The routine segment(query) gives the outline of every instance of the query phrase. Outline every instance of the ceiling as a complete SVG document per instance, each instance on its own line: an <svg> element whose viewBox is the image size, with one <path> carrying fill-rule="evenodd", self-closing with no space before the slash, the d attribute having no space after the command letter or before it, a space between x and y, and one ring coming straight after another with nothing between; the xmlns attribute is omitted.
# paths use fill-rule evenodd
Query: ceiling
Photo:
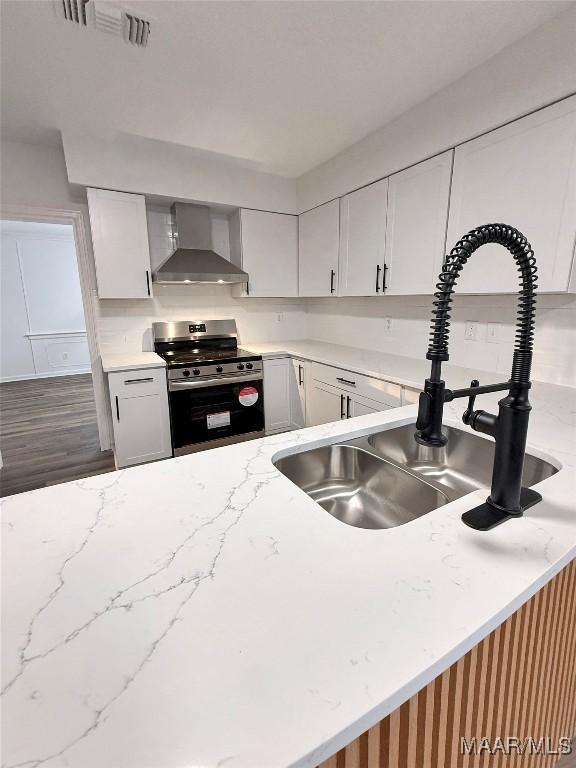
<svg viewBox="0 0 576 768"><path fill-rule="evenodd" d="M1 122L4 137L36 143L59 143L60 130L123 133L233 157L260 170L296 177L318 165L477 66L574 3L489 0L375 2L360 0L291 1L259 1L133 0L125 5L152 17L152 33L147 49L137 49L117 37L92 29L79 28L59 17L51 0L2 0L2 81Z"/></svg>

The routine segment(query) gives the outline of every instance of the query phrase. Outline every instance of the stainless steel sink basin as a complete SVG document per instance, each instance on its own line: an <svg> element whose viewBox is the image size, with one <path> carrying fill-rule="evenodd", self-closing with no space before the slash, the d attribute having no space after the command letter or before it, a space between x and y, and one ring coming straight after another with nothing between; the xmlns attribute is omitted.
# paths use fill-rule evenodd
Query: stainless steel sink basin
<svg viewBox="0 0 576 768"><path fill-rule="evenodd" d="M414 440L415 425L410 424L356 439L295 454L278 459L274 463L279 470L333 516L345 523L362 528L376 529L393 527L404 524L472 491L490 488L494 450L494 442L453 427L445 427L449 442L442 448L424 447ZM523 484L529 487L555 474L558 470L552 464L527 453L524 462Z"/></svg>
<svg viewBox="0 0 576 768"><path fill-rule="evenodd" d="M453 427L443 428L449 440L446 446L439 448L423 446L414 441L415 426L411 424L368 436L367 441L371 449L380 456L426 480L447 492L451 499L458 498L480 488L490 489L494 456L495 442ZM523 485L529 487L556 473L557 469L550 463L527 453L525 457L523 476Z"/></svg>
<svg viewBox="0 0 576 768"><path fill-rule="evenodd" d="M356 527L374 529L394 527L410 521L446 503L448 499L445 494L400 468L358 447L341 444L327 446L282 458L275 462L276 467L328 512L343 522Z"/></svg>

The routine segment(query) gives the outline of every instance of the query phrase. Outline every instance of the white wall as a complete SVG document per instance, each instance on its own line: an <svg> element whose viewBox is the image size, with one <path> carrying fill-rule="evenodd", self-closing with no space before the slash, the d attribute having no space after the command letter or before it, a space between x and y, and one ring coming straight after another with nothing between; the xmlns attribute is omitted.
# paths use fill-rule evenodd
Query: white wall
<svg viewBox="0 0 576 768"><path fill-rule="evenodd" d="M67 177L63 151L60 147L42 146L20 142L2 141L0 145L0 204L5 207L21 209L33 218L33 208L45 210L63 210L81 213L86 239L88 272L83 283L83 297L85 310L92 314L96 293L96 279L85 190L70 187ZM111 446L112 424L108 413L109 407L98 347L88 334L88 341L100 438L103 449Z"/></svg>
<svg viewBox="0 0 576 768"><path fill-rule="evenodd" d="M63 140L68 178L71 183L200 202L205 202L290 213L297 213L296 180L262 172L217 154L123 134L106 137L93 137L85 134L79 135L64 131Z"/></svg>
<svg viewBox="0 0 576 768"><path fill-rule="evenodd" d="M72 226L64 225L3 221L1 225L1 240L0 257L2 301L0 308L0 379L4 381L85 372L90 371L83 307Z"/></svg>
<svg viewBox="0 0 576 768"><path fill-rule="evenodd" d="M399 170L576 91L576 7L554 18L435 95L361 141L301 177L297 182L299 211L303 211Z"/></svg>

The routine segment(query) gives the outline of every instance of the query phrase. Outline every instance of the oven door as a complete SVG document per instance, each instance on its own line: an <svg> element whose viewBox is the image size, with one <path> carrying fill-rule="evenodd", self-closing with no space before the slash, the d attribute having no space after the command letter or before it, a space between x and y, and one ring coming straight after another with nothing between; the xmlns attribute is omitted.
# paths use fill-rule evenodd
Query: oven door
<svg viewBox="0 0 576 768"><path fill-rule="evenodd" d="M173 446L175 451L209 441L226 439L264 430L264 405L263 378L261 373L252 373L248 375L235 375L206 380L179 380L169 382L169 399Z"/></svg>

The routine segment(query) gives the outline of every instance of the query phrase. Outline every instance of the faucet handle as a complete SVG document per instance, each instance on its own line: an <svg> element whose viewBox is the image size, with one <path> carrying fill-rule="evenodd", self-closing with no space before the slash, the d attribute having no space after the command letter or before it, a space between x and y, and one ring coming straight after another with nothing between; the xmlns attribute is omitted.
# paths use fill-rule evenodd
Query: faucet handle
<svg viewBox="0 0 576 768"><path fill-rule="evenodd" d="M462 419L464 423L469 424L474 410L474 406L476 397L476 393L472 393L469 397L467 408L463 414ZM479 381L475 379L470 382L470 387L473 388L479 387Z"/></svg>

